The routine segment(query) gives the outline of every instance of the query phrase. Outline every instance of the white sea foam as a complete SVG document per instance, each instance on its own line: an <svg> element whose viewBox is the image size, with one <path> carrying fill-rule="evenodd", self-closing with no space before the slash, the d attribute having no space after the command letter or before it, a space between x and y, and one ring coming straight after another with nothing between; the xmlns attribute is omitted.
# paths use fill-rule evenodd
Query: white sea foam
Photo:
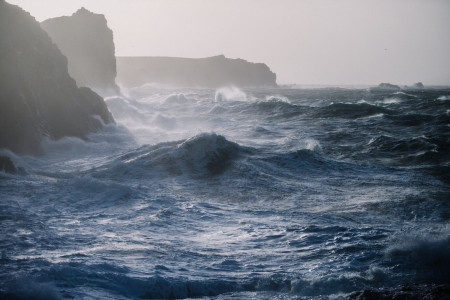
<svg viewBox="0 0 450 300"><path fill-rule="evenodd" d="M316 152L318 152L318 153L322 152L322 148L320 144L317 140L311 139L306 139L305 141L306 145L306 149Z"/></svg>
<svg viewBox="0 0 450 300"><path fill-rule="evenodd" d="M417 98L417 96L412 94L410 94L400 91L393 93L395 95L405 96L415 98Z"/></svg>
<svg viewBox="0 0 450 300"><path fill-rule="evenodd" d="M224 87L220 88L215 92L215 96L214 98L216 102L229 101L247 101L247 96L245 92L244 92L240 89L234 86L230 86L228 87Z"/></svg>
<svg viewBox="0 0 450 300"><path fill-rule="evenodd" d="M284 96L278 95L274 96L273 95L269 96L266 96L266 99L264 99L268 102L279 102L291 104L291 102L288 98Z"/></svg>
<svg viewBox="0 0 450 300"><path fill-rule="evenodd" d="M392 97L388 98L386 98L381 101L381 103L386 104L397 104L402 102L402 100L398 98Z"/></svg>

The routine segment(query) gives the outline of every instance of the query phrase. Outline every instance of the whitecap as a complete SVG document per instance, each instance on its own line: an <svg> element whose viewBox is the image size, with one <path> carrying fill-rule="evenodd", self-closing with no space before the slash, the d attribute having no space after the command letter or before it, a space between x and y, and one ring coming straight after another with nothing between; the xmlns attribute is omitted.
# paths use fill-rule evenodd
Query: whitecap
<svg viewBox="0 0 450 300"><path fill-rule="evenodd" d="M215 93L215 102L230 101L247 101L247 97L246 93L242 91L242 90L234 86L231 86L227 87L223 87L218 89Z"/></svg>

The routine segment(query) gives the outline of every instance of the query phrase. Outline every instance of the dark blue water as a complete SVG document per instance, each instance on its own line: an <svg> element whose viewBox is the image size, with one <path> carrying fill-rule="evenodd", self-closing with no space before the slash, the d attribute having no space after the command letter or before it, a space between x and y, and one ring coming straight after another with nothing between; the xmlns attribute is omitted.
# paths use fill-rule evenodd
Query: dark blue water
<svg viewBox="0 0 450 300"><path fill-rule="evenodd" d="M90 136L89 141L67 138L57 141L43 141L43 155L36 157L22 156L3 150L26 174L0 173L0 299L143 299L178 298L235 299L314 299L343 298L363 290L393 290L410 285L419 290L450 282L450 204L449 200L450 90L410 90L402 92L341 89L258 89L242 91L236 88L209 89L167 89L146 86L128 91L127 97L107 98L107 103L117 122Z"/></svg>

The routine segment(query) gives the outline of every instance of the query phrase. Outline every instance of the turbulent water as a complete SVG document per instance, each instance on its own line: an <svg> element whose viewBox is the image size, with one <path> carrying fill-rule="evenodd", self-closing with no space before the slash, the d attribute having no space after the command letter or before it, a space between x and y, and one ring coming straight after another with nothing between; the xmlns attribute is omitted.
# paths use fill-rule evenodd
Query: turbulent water
<svg viewBox="0 0 450 300"><path fill-rule="evenodd" d="M450 90L371 91L363 89L260 89L240 90L236 88L208 89L165 89L149 85L128 91L127 96L105 99L117 122L90 136L88 141L71 138L45 142L40 156L18 156L5 150L1 152L24 170L16 174L0 172L0 299L131 299L150 298L263 299L312 299L345 298L363 291L412 290L416 293L450 282L450 151Z"/></svg>

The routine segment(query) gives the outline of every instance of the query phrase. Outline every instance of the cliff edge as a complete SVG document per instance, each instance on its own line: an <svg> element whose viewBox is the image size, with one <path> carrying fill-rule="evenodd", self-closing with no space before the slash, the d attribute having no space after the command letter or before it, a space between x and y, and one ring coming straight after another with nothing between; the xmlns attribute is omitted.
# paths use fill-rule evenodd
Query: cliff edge
<svg viewBox="0 0 450 300"><path fill-rule="evenodd" d="M195 59L191 58L161 57L117 57L118 82L126 86L131 87L140 86L147 83L155 83L172 86L197 87L210 87L215 88L228 85L233 85L241 87L258 87L265 86L272 87L277 86L276 79L276 74L272 72L266 64L260 63L252 63L242 59L231 59L219 54L219 56Z"/></svg>
<svg viewBox="0 0 450 300"><path fill-rule="evenodd" d="M81 8L71 16L63 16L46 20L41 23L41 27L49 34L53 41L68 59L68 65L69 73L75 80L78 86L90 87L95 91L104 96L116 95L121 92L115 82L116 74L116 70L115 47L113 39L113 31L107 26L107 21L104 15L93 13L84 8Z"/></svg>
<svg viewBox="0 0 450 300"><path fill-rule="evenodd" d="M67 136L85 138L87 133L100 129L103 123L110 123L114 121L102 98L88 88L78 88L75 82L68 73L67 60L36 20L26 12L19 7L0 0L0 148L6 148L16 152L38 152L42 137L57 139Z"/></svg>

